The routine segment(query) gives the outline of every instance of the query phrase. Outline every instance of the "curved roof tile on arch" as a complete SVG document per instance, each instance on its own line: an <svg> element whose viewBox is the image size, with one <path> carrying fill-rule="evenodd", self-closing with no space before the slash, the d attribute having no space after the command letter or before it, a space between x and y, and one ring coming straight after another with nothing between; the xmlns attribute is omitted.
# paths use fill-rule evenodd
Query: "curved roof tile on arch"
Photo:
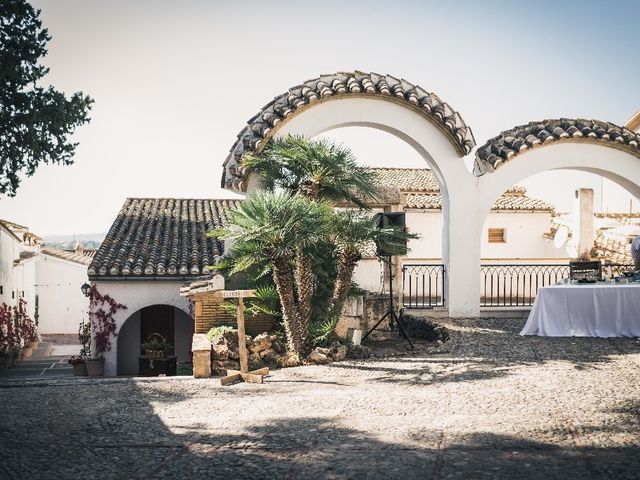
<svg viewBox="0 0 640 480"><path fill-rule="evenodd" d="M388 75L355 71L331 74L308 80L276 97L251 118L240 133L223 165L222 187L240 191L246 190L246 173L241 165L242 155L259 151L273 134L276 128L299 110L314 103L337 97L352 96L376 96L405 104L413 108L431 120L445 132L461 156L469 154L476 144L471 129L466 125L461 116L435 94L405 80Z"/></svg>
<svg viewBox="0 0 640 480"><path fill-rule="evenodd" d="M621 127L612 123L588 119L570 119L562 118L545 120L538 122L532 122L504 131L499 135L490 139L482 146L477 149L474 170L474 174L479 176L493 171L505 162L526 150L556 142L583 142L598 143L626 151L640 158L640 134L634 132L625 127Z"/></svg>
<svg viewBox="0 0 640 480"><path fill-rule="evenodd" d="M125 202L89 267L88 272L90 278L127 277L135 278L154 277L180 277L204 275L208 273L207 267L218 262L223 253L223 241L205 236L208 231L228 225L227 211L238 206L238 200L211 199L133 198L129 198Z"/></svg>

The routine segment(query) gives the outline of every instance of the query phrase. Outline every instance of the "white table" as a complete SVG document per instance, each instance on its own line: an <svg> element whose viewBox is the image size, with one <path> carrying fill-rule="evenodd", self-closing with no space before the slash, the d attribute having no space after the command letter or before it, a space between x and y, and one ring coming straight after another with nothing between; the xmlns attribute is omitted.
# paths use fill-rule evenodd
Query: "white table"
<svg viewBox="0 0 640 480"><path fill-rule="evenodd" d="M539 290L526 324L520 334L525 335L554 336L624 337L640 337L640 284L625 284L600 283L596 284L560 285L544 287Z"/></svg>

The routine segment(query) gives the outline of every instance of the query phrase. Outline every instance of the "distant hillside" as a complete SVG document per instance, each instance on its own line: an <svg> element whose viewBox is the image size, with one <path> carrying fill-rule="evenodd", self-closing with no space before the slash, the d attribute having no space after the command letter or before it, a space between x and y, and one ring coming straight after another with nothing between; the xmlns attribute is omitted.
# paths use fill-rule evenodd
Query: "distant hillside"
<svg viewBox="0 0 640 480"><path fill-rule="evenodd" d="M51 235L44 238L46 246L62 249L69 250L73 249L77 241L82 242L83 246L88 249L98 249L106 235L105 233L98 233L96 234L86 234L64 235Z"/></svg>

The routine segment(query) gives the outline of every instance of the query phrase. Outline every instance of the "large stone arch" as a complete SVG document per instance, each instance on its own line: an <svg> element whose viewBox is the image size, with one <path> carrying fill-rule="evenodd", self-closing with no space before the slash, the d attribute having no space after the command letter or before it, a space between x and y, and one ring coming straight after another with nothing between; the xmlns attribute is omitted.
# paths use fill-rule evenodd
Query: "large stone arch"
<svg viewBox="0 0 640 480"><path fill-rule="evenodd" d="M505 131L489 140L476 151L474 173L480 177L478 183L479 205L483 213L488 211L494 200L504 191L524 179L539 173L551 170L577 170L597 174L609 179L623 187L633 195L640 198L640 134L608 122L579 119L561 119L533 122Z"/></svg>
<svg viewBox="0 0 640 480"><path fill-rule="evenodd" d="M259 152L272 137L298 133L310 138L332 129L349 126L361 126L379 129L392 134L408 143L422 156L433 171L438 181L442 195L443 223L443 259L447 273L446 293L451 316L464 316L474 313L476 308L467 293L473 281L467 276L466 256L474 254L454 255L450 253L464 249L467 225L476 221L469 216L469 202L473 202L476 179L470 174L461 158L475 147L474 136L459 114L437 96L405 80L371 73L354 72L325 75L302 84L277 97L254 116L240 133L224 164L222 187L240 192L250 192L260 186L241 166L242 158L245 154Z"/></svg>
<svg viewBox="0 0 640 480"><path fill-rule="evenodd" d="M242 192L247 190L247 173L241 165L242 157L247 153L259 153L269 140L300 114L320 104L340 100L357 98L383 101L400 105L416 113L436 127L447 137L460 156L470 153L476 144L471 130L458 113L436 95L403 79L391 76L355 71L325 75L306 81L299 85L276 97L250 119L240 133L224 163L222 187Z"/></svg>
<svg viewBox="0 0 640 480"><path fill-rule="evenodd" d="M475 221L469 224L469 240L478 246L478 254L468 258L470 275L478 279L478 295L479 299L480 259L479 254L483 224L493 205L503 192L529 177L546 171L559 170L575 170L598 174L613 181L640 199L640 135L610 123L591 120L574 120L562 119L534 122L506 131L491 139L476 152L474 173L478 176L475 194L477 200L470 206ZM472 295L476 295L474 284Z"/></svg>

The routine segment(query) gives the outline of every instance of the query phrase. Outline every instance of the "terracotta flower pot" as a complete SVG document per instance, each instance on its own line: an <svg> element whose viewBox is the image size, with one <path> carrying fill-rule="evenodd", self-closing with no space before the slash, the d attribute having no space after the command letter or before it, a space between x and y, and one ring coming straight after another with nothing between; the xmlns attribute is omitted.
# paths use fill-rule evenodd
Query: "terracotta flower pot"
<svg viewBox="0 0 640 480"><path fill-rule="evenodd" d="M31 357L33 353L33 349L29 346L26 346L22 348L21 353L20 355L21 359L26 359Z"/></svg>
<svg viewBox="0 0 640 480"><path fill-rule="evenodd" d="M19 357L19 352L14 352L10 354L9 359L9 365L8 363L9 368L14 368Z"/></svg>
<svg viewBox="0 0 640 480"><path fill-rule="evenodd" d="M39 345L39 341L30 341L29 343L28 341L28 346L32 348L33 350L37 349L38 345Z"/></svg>
<svg viewBox="0 0 640 480"><path fill-rule="evenodd" d="M87 376L88 374L87 364L85 363L78 363L72 365L73 369L73 375L76 376Z"/></svg>
<svg viewBox="0 0 640 480"><path fill-rule="evenodd" d="M87 372L88 376L104 376L104 358L100 358L98 359L87 359L86 364Z"/></svg>

